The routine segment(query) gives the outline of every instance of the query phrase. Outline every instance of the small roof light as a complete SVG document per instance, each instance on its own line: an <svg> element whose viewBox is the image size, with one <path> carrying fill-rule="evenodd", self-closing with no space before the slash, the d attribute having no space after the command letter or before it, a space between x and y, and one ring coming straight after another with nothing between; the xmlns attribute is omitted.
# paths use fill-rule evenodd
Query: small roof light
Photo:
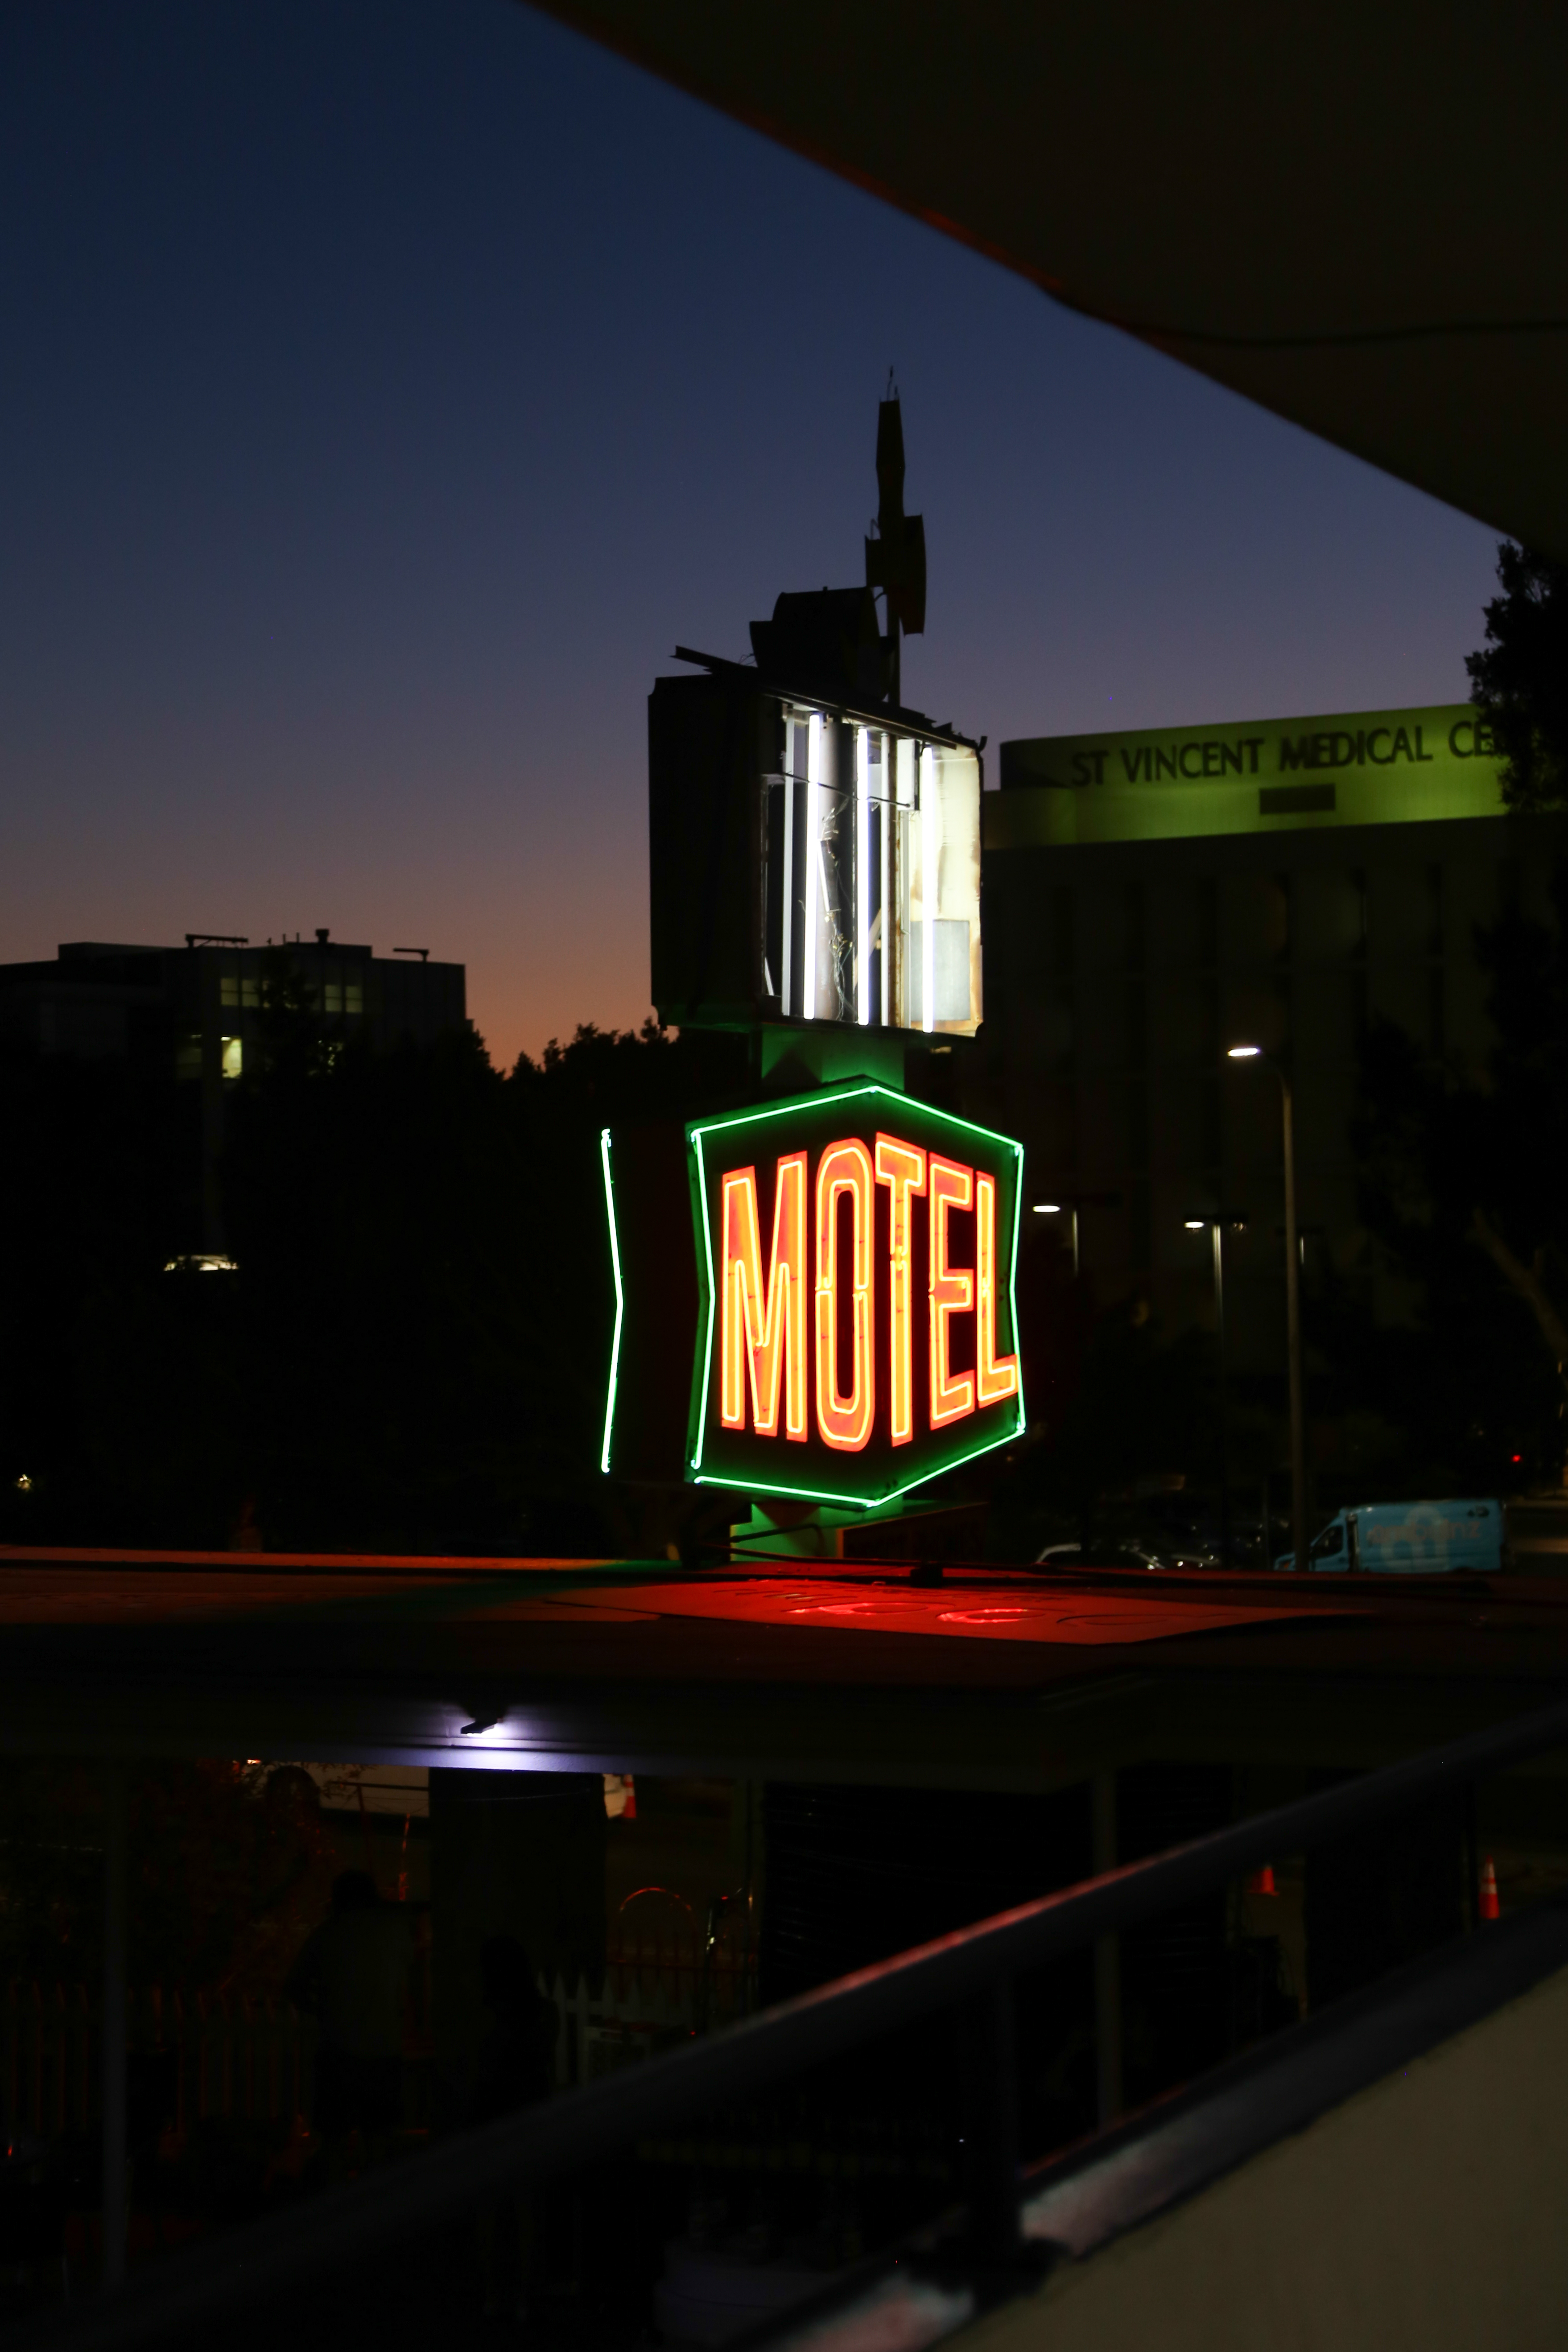
<svg viewBox="0 0 1568 2352"><path fill-rule="evenodd" d="M1193 1219L1185 1221L1184 1229L1191 1231L1201 1231L1205 1229L1206 1221L1202 1219Z"/></svg>
<svg viewBox="0 0 1568 2352"><path fill-rule="evenodd" d="M1261 1055L1262 1049L1255 1044L1239 1044L1227 1049L1227 1058L1238 1060L1258 1057Z"/></svg>
<svg viewBox="0 0 1568 2352"><path fill-rule="evenodd" d="M1034 1204L1034 1213L1055 1214L1060 1213L1060 1204L1056 1202L1044 1202Z"/></svg>

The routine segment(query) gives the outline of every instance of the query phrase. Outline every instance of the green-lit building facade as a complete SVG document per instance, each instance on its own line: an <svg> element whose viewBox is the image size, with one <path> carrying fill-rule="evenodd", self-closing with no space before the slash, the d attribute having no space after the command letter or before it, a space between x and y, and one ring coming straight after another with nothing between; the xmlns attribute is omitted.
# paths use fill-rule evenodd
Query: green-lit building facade
<svg viewBox="0 0 1568 2352"><path fill-rule="evenodd" d="M1491 745L1470 706L1456 706L1153 731L1015 740L1001 745L1000 790L984 797L986 1062L1002 1093L994 1113L1026 1143L1031 1200L1060 1202L1064 1213L1036 1232L1069 1246L1074 1203L1081 1268L1099 1303L1143 1300L1169 1331L1214 1318L1211 1240L1188 1219L1244 1212L1248 1225L1226 1243L1231 1355L1238 1370L1273 1371L1283 1364L1282 1162L1279 1091L1262 1066L1226 1063L1226 1045L1247 1040L1288 1057L1296 1092L1299 1209L1308 1265L1321 1250L1391 1318L1403 1303L1359 1225L1351 1129L1359 1033L1373 1015L1394 1018L1428 1049L1475 1066L1487 1051L1486 987L1475 935L1510 900L1545 913L1552 844L1547 825L1505 815Z"/></svg>

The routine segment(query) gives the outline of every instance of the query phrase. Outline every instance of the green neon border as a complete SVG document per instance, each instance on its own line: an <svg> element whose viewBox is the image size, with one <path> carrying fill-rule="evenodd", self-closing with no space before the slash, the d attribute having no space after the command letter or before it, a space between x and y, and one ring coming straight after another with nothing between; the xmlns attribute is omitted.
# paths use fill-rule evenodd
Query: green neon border
<svg viewBox="0 0 1568 2352"><path fill-rule="evenodd" d="M611 1167L611 1130L607 1128L601 1130L601 1156L616 1305L606 1397L601 1465L602 1474L610 1475L613 1429L618 1381L618 1367L625 1305Z"/></svg>
<svg viewBox="0 0 1568 2352"><path fill-rule="evenodd" d="M1016 1290L1016 1264L1023 1201L1024 1147L1017 1140L956 1115L923 1103L877 1082L850 1082L721 1118L687 1124L687 1136L696 1156L696 1179L692 1190L694 1217L700 1225L703 1247L698 1267L704 1289L705 1328L700 1390L696 1404L694 1444L689 1452L689 1472L693 1483L873 1510L1019 1436L1026 1426ZM1015 1349L1020 1359L1016 1416L1011 1428L951 1455L903 1485L876 1495L848 1495L777 1481L721 1477L701 1471L712 1354L716 1302L703 1138L711 1134L868 1096L879 1096L952 1129L974 1133L1013 1153L1016 1163L1016 1188L1008 1286L1008 1299Z"/></svg>

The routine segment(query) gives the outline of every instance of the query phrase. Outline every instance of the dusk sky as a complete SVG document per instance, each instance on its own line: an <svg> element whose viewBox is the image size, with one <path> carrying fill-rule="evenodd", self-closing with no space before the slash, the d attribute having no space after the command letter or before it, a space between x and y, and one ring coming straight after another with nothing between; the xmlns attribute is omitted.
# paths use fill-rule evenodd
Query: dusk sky
<svg viewBox="0 0 1568 2352"><path fill-rule="evenodd" d="M876 403L893 363L903 396L910 510L924 510L931 564L928 635L906 650L906 700L989 739L1461 699L1493 572L1495 535L1110 331L1058 310L1027 284L504 0L14 0L0 15L0 959L49 956L62 940L175 942L191 929L419 945L468 965L469 1010L499 1062L588 1020L624 1026L647 1011L646 694L678 641L738 657L779 590L854 583L875 495Z"/></svg>

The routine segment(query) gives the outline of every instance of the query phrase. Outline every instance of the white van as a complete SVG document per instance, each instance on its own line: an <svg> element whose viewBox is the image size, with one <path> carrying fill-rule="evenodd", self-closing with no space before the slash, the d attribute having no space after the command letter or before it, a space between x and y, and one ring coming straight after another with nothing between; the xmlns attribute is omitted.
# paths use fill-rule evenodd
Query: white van
<svg viewBox="0 0 1568 2352"><path fill-rule="evenodd" d="M1311 1541L1309 1562L1313 1570L1426 1574L1458 1571L1498 1573L1507 1563L1505 1515L1500 1499L1489 1498L1413 1502L1363 1507L1343 1510ZM1293 1552L1276 1558L1276 1570L1293 1570Z"/></svg>

